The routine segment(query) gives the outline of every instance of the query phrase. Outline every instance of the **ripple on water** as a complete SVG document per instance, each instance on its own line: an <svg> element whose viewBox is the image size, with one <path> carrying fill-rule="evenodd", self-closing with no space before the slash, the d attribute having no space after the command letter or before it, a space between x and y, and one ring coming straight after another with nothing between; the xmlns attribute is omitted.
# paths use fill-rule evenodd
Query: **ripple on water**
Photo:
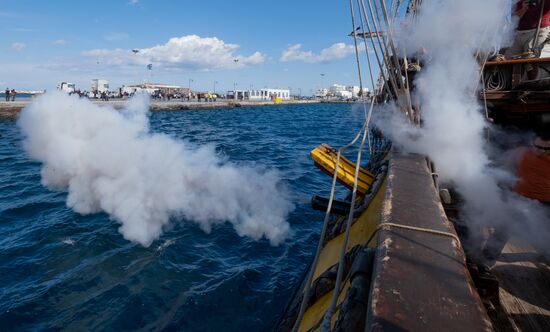
<svg viewBox="0 0 550 332"><path fill-rule="evenodd" d="M273 248L267 240L256 241L238 236L230 225L216 225L208 235L190 221L176 219L168 230L148 248L133 244L123 239L117 230L119 225L103 213L81 216L68 209L65 203L66 193L52 192L40 185L40 165L27 159L22 151L21 136L14 121L0 121L0 242L0 330L57 330L99 330L172 329L190 331L217 331L268 330L275 322L310 260L321 228L322 213L310 210L309 201L312 194L327 195L331 179L316 170L309 159L309 151L319 144L342 145L352 138L360 120L348 105L328 105L322 104L155 113L151 115L151 129L196 145L212 144L220 155L233 163L262 166L279 172L296 204L296 209L288 218L294 234L283 244Z"/></svg>

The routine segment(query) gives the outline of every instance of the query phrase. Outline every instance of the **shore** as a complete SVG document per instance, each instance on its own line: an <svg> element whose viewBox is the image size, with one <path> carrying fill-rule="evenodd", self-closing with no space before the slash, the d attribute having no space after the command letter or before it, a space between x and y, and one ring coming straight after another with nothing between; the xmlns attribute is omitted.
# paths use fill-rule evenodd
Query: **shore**
<svg viewBox="0 0 550 332"><path fill-rule="evenodd" d="M231 100L222 100L224 101L209 102L179 101L151 101L150 107L150 111L175 111L182 110L205 109L230 108L237 107L263 106L272 105L305 104L311 104L320 103L320 101L314 100L293 100L283 101L279 103L275 103L271 101L239 101L236 103ZM29 98L28 100L14 101L12 102L0 101L0 119L16 119L18 113L25 107L33 101ZM93 103L100 106L110 106L116 109L121 109L126 101L127 100L111 100L107 101L93 100Z"/></svg>

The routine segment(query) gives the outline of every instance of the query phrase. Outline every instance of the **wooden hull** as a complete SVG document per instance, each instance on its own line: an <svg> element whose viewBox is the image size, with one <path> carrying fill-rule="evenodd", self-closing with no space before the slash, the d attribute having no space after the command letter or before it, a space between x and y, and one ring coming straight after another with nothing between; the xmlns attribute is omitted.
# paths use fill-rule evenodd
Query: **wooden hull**
<svg viewBox="0 0 550 332"><path fill-rule="evenodd" d="M372 191L365 196L369 201L363 212L355 219L350 232L350 240L346 249L345 272L332 322L333 329L338 331L389 330L433 331L492 331L492 325L467 269L465 253L457 240L453 225L448 221L440 201L433 172L426 158L416 155L404 156L394 152L390 157L387 171L376 188L374 182ZM313 286L306 297L308 304L298 327L298 331L318 331L334 290L334 271L339 262L338 258L344 235L331 233L324 243L317 266L313 267ZM277 329L281 331L290 331L296 322L299 306L305 293L303 286L290 303ZM370 252L372 257L357 265L357 257L364 257ZM335 218L332 225L338 225L340 218Z"/></svg>

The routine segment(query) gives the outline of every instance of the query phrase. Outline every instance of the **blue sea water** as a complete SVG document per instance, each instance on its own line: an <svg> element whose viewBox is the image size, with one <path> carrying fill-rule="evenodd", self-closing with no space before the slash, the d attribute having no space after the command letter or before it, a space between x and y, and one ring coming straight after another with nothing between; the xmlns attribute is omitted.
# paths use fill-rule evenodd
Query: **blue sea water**
<svg viewBox="0 0 550 332"><path fill-rule="evenodd" d="M361 112L346 104L311 104L152 113L151 129L198 144L215 144L217 151L233 163L262 165L279 171L290 191L297 208L288 217L294 235L284 243L274 248L267 240L256 241L237 235L231 225L218 225L208 235L194 223L180 219L171 221L173 226L148 248L126 241L117 230L119 226L105 213L81 216L65 206L66 193L51 191L40 185L40 164L29 160L22 149L20 132L14 121L0 121L0 331L18 330L117 331L134 330L173 331L263 331L272 329L301 278L314 252L322 224L323 213L311 210L309 202L313 194L327 195L331 179L316 169L309 157L309 151L322 142L337 147L348 142L360 127Z"/></svg>

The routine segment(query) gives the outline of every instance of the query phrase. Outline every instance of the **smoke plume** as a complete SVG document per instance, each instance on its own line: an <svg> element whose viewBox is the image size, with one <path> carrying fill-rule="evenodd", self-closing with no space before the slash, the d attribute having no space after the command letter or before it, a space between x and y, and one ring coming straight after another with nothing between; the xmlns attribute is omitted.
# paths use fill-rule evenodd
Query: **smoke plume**
<svg viewBox="0 0 550 332"><path fill-rule="evenodd" d="M40 97L21 112L18 123L24 135L24 147L29 157L42 163L42 184L50 189L68 190L67 205L81 215L104 211L120 224L119 230L126 239L148 246L159 237L172 218L183 218L196 222L204 231L209 232L214 224L230 222L240 236L248 236L257 240L265 236L274 246L280 243L289 235L290 228L285 219L293 207L276 172L226 163L216 154L213 147L196 147L184 141L178 141L166 135L150 133L148 116L149 100L145 95L137 96L130 100L121 111L108 107L99 107L89 101L55 92Z"/></svg>
<svg viewBox="0 0 550 332"><path fill-rule="evenodd" d="M519 230L524 234L529 229L538 230L531 233L534 241L545 245L549 234L539 227L548 220L539 203L515 195L508 189L515 180L514 175L504 169L493 164L487 153L488 149L483 134L487 125L482 108L476 96L479 79L479 66L475 54L487 54L495 48L494 44L504 44L510 39L510 35L505 29L509 3L504 0L441 0L424 2L419 15L414 24L402 31L402 38L397 38L401 48L421 59L424 65L416 80L414 98L422 105L422 128L412 128L394 106L385 106L386 110L378 112L375 122L394 142L408 152L426 154L434 161L442 181L452 183L465 200L463 212L472 227L481 226L493 226Z"/></svg>

